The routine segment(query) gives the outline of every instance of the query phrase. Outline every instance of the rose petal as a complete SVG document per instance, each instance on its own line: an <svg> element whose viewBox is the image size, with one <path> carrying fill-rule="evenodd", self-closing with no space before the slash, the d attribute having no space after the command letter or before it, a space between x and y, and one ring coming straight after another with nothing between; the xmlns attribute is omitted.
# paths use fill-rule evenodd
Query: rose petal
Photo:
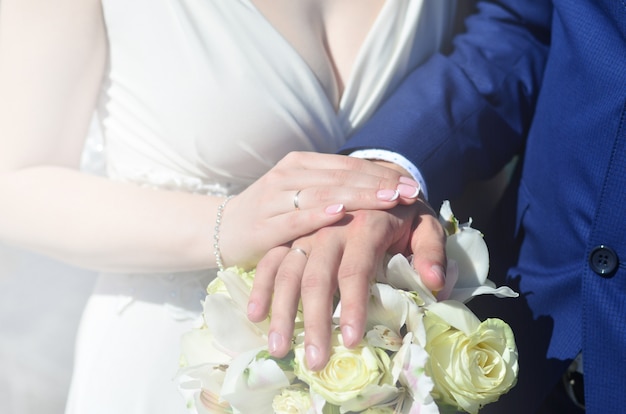
<svg viewBox="0 0 626 414"><path fill-rule="evenodd" d="M472 311L463 304L456 301L440 301L427 306L428 311L432 312L438 316L449 325L463 332L468 336L478 328L481 322Z"/></svg>

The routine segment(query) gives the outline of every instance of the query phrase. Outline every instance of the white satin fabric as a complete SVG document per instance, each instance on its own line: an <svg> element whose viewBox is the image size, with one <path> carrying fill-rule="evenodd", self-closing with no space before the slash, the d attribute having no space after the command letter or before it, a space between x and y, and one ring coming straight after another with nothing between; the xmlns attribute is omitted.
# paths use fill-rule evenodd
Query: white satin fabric
<svg viewBox="0 0 626 414"><path fill-rule="evenodd" d="M369 117L410 70L439 48L452 22L453 1L387 0L362 46L337 110L328 99L316 76L297 52L248 0L102 0L110 44L110 65L102 96L100 114L104 134L107 171L110 178L167 189L212 194L236 193L254 181L290 151L333 152ZM67 414L114 413L183 413L187 411L172 379L177 370L179 337L196 323L205 289L215 271L152 275L102 274L87 305L79 333L74 376Z"/></svg>

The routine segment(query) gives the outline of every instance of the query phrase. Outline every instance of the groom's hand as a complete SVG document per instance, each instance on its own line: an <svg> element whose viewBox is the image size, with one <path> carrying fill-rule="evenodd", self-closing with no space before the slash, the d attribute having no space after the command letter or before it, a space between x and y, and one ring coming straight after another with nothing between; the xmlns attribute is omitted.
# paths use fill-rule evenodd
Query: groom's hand
<svg viewBox="0 0 626 414"><path fill-rule="evenodd" d="M445 234L432 208L425 201L421 200L413 205L397 207L389 211L361 210L349 214L336 225L320 229L309 235L296 240L289 247L283 246L271 250L258 264L248 312L250 320L259 321L268 315L271 306L271 322L268 344L270 353L278 358L283 356L290 350L296 312L301 297L304 318L306 355L309 368L316 370L323 369L329 357L333 298L338 289L341 296L342 310L340 323L344 344L350 348L359 344L364 335L370 283L374 280L377 272L381 271L386 253L414 254L414 265L417 277L421 277L426 286L435 291L443 288L446 261L445 254Z"/></svg>

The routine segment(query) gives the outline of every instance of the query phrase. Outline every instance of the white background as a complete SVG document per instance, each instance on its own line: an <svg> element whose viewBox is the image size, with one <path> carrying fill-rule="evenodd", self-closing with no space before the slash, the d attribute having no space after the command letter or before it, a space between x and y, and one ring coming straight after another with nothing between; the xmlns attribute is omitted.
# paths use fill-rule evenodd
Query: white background
<svg viewBox="0 0 626 414"><path fill-rule="evenodd" d="M0 414L52 414L63 413L71 374L75 333L83 307L94 282L95 273L77 269L31 253L0 245Z"/></svg>

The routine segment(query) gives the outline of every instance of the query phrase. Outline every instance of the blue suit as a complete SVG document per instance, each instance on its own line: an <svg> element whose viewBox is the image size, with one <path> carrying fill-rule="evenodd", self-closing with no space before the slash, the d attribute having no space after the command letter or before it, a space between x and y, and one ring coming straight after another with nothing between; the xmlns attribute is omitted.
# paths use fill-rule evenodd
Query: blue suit
<svg viewBox="0 0 626 414"><path fill-rule="evenodd" d="M433 206L437 207L443 199L454 198L468 181L493 175L516 154L522 154L512 188L503 201L503 213L512 215L502 228L510 230L508 237L490 245L493 266L490 278L509 284L521 292L521 299L500 300L486 314L502 317L512 325L520 348L520 374L518 386L491 407L498 412L534 413L579 352L583 353L586 408L589 413L626 413L626 0L504 0L477 2L477 11L466 20L466 31L455 38L453 51L448 55L436 55L410 75L370 121L348 141L345 151L363 148L382 148L400 153L413 162L425 177ZM501 261L508 268L494 275Z"/></svg>

